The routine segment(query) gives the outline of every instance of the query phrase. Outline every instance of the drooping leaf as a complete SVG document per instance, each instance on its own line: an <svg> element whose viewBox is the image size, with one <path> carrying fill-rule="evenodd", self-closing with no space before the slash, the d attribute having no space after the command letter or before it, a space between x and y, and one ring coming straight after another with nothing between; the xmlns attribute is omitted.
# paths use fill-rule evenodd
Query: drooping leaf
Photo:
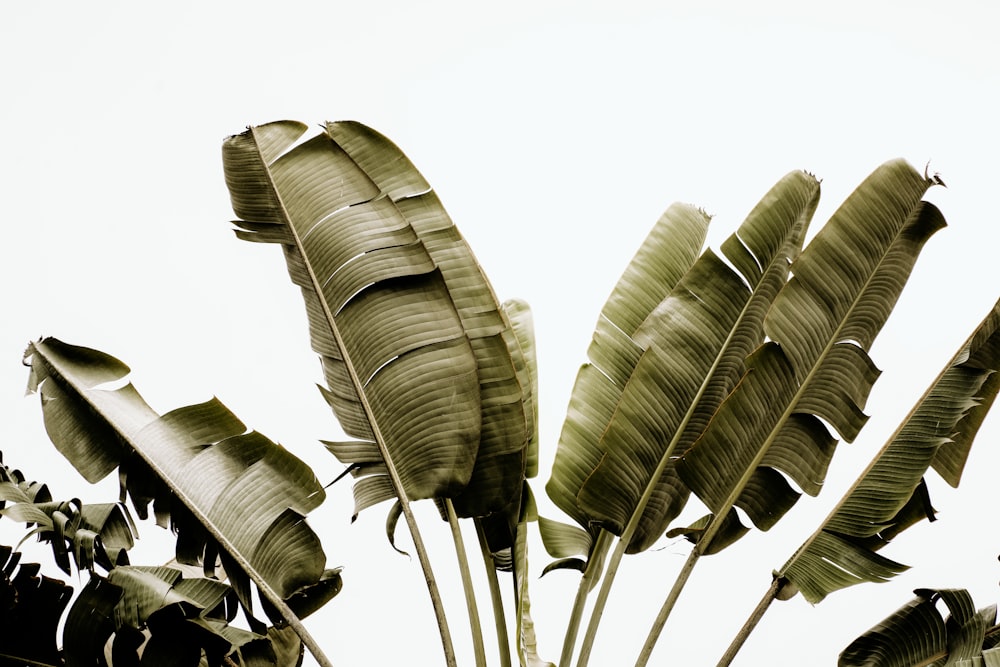
<svg viewBox="0 0 1000 667"><path fill-rule="evenodd" d="M512 550L512 564L515 592L515 611L516 645L520 667L556 667L553 663L543 660L538 653L537 642L531 610L529 593L528 530L530 524L539 520L533 494L526 484L522 505L516 521L514 544Z"/></svg>
<svg viewBox="0 0 1000 667"><path fill-rule="evenodd" d="M149 407L130 383L114 389L101 389L100 384L121 380L129 368L109 355L49 338L29 345L27 356L31 363L32 382L41 394L45 426L54 443L84 477L94 482L120 465L120 475L138 511L151 498L159 511L169 513L178 534L178 558L184 561L198 560L208 568L214 567L216 552L225 559L227 572L245 605L250 608L249 588L238 577L251 578L265 596L276 604L318 583L324 576L325 556L318 539L303 518L324 499L324 492L310 469L299 459L258 433L250 431L217 400L175 410L162 416Z"/></svg>
<svg viewBox="0 0 1000 667"><path fill-rule="evenodd" d="M821 526L774 575L789 581L812 604L841 588L858 583L884 581L907 568L875 554L900 532L920 519L934 517L923 477L929 467L941 459L939 452L946 451L948 480L957 484L970 448L986 413L1000 389L1000 304L999 300L925 392L894 434Z"/></svg>
<svg viewBox="0 0 1000 667"><path fill-rule="evenodd" d="M677 463L679 477L716 515L742 508L758 528L766 531L796 502L798 494L784 478L785 474L807 493L818 493L836 442L821 421L828 423L844 440L853 441L866 419L862 409L878 373L867 352L890 313L926 240L945 224L939 210L920 199L932 182L901 160L883 164L850 195L792 266L793 275L768 312L763 326L770 340L750 357L744 377L721 406L702 435ZM710 547L704 537L698 547L704 554Z"/></svg>
<svg viewBox="0 0 1000 667"><path fill-rule="evenodd" d="M47 542L51 545L56 566L71 575L70 560L74 562L78 570L92 570L97 563L107 571L117 565L128 563L127 551L134 545L135 528L125 506L119 503L89 504L83 505L76 501L36 503L23 501L10 505L1 512L6 517L37 526L30 534L37 534L40 541Z"/></svg>

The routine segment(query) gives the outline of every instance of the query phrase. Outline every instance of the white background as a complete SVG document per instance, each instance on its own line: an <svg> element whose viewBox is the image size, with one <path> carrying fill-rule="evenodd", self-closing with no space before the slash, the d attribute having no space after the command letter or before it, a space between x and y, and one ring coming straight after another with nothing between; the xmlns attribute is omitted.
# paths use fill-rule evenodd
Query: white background
<svg viewBox="0 0 1000 667"><path fill-rule="evenodd" d="M987 2L911 2L753 3L520 2L280 2L47 2L10 4L0 20L3 240L0 244L0 446L6 463L50 484L54 495L98 502L116 498L116 480L89 488L51 447L43 431L36 397L25 398L21 353L29 340L45 335L105 350L131 365L138 390L161 412L216 395L248 424L304 458L325 483L341 468L316 440L338 437L337 425L313 385L321 378L310 348L302 305L277 248L243 243L234 238L220 161L220 142L246 126L290 117L310 123L349 118L368 123L397 142L428 178L476 252L500 298L523 297L533 305L540 358L543 470L535 485L543 514L561 518L542 494L572 383L600 307L628 260L663 209L674 200L693 202L715 215L709 243L717 245L782 174L801 167L823 179L823 197L813 230L878 163L898 156L940 172L948 186L930 192L951 225L931 239L872 356L884 372L868 405L872 419L855 444L842 444L821 497L802 501L770 534L755 533L699 566L666 629L652 664L713 665L778 568L813 529L998 296L996 206L1000 65L1000 10ZM981 607L998 600L1000 542L993 519L1000 424L993 414L983 427L958 493L931 479L939 522L917 525L882 553L914 567L892 583L851 588L812 608L800 599L774 605L736 663L743 665L831 664L852 639L909 599L915 587L967 587ZM324 539L329 565L344 565L345 591L307 623L336 665L439 664L441 652L417 562L394 554L381 534L385 507L373 508L351 526L352 497L346 483L335 486L310 522ZM630 665L688 547L666 540L659 548L626 561L605 617L592 665ZM556 660L578 576L558 571L531 584L542 657ZM460 589L455 583L448 534L430 506L420 513L443 586L462 665L472 663ZM160 528L141 526L144 547L165 543ZM2 520L0 542L16 543L22 529ZM550 559L535 541L531 555L536 573ZM488 643L491 627L482 592Z"/></svg>

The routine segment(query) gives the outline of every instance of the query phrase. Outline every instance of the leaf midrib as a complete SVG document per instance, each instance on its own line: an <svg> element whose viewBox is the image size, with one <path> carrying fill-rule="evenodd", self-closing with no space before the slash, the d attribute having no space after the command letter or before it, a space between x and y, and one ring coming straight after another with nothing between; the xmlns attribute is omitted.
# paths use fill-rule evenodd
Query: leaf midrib
<svg viewBox="0 0 1000 667"><path fill-rule="evenodd" d="M364 385L351 359L343 338L314 269L305 252L300 234L292 223L286 206L272 174L271 165L267 163L257 140L255 128L251 128L254 146L271 190L275 197L282 221L300 252L303 264L332 335L335 341L373 435L374 440L384 461L391 484L404 509L408 510L408 499L399 474L389 453L384 436L374 416L374 412L364 390Z"/></svg>

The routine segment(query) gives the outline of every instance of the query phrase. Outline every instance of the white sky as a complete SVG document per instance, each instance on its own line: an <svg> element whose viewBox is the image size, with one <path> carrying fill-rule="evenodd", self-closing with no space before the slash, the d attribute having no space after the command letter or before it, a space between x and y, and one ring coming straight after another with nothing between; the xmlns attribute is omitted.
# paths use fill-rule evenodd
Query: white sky
<svg viewBox="0 0 1000 667"><path fill-rule="evenodd" d="M676 199L699 204L715 215L711 244L727 236L769 187L787 171L803 167L822 178L824 194L814 230L878 163L898 156L940 172L948 186L931 192L951 225L932 239L872 356L884 372L868 405L872 420L855 444L841 446L822 496L802 501L769 535L755 534L699 565L662 639L653 664L713 665L778 568L813 529L998 296L995 264L1000 238L992 199L999 171L1000 9L988 2L840 2L832 9L769 0L754 3L634 2L508 2L489 10L462 2L221 2L211 3L55 2L10 4L0 25L0 118L7 129L1 171L7 234L0 263L4 324L0 331L0 441L5 461L50 484L55 495L99 502L115 497L115 481L92 489L79 479L45 439L36 398L22 398L27 373L20 363L26 341L45 335L102 349L131 364L138 389L160 412L217 396L248 424L294 451L328 481L340 466L316 441L337 436L337 426L313 385L321 376L307 338L302 300L289 283L279 249L235 240L220 161L221 141L247 126L290 117L311 123L350 118L367 123L394 139L424 173L473 247L501 298L523 297L533 304L540 356L543 465L550 464L571 387L600 307L630 257L663 209ZM800 599L775 605L736 663L746 665L830 664L853 638L905 602L915 587L969 587L980 607L997 601L1000 543L991 521L1000 422L994 414L982 429L960 491L931 486L940 521L915 527L882 553L915 567L889 584L849 588L812 609ZM374 508L349 527L352 497L346 484L336 486L310 522L325 541L329 565L345 565L345 590L308 624L337 665L439 663L441 652L417 562L395 555L381 536L385 507ZM591 664L630 664L688 548L673 542L625 562ZM578 577L559 571L531 584L542 656L556 661ZM472 660L445 527L426 506L421 510L463 664ZM545 470L534 485L545 515L560 518L543 494ZM534 543L531 562L537 571L551 559ZM155 542L159 529L143 525L144 543Z"/></svg>

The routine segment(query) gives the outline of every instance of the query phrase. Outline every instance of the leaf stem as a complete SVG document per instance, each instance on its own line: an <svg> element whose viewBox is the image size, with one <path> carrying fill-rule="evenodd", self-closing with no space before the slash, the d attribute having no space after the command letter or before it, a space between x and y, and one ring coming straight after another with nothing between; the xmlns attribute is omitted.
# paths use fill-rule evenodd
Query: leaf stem
<svg viewBox="0 0 1000 667"><path fill-rule="evenodd" d="M472 580L468 558L461 532L460 526L451 499L447 498L443 500L447 511L448 521L451 531L459 565L470 623L475 658L477 667L486 667L485 651L480 618Z"/></svg>
<svg viewBox="0 0 1000 667"><path fill-rule="evenodd" d="M635 664L636 667L644 667L648 662L657 641L670 614L701 554L696 545L692 550L676 579L656 618Z"/></svg>
<svg viewBox="0 0 1000 667"><path fill-rule="evenodd" d="M511 667L511 657L510 642L507 629L502 597L494 560L490 551L482 524L478 518L474 522L482 556L486 571L491 598L498 643L498 651L501 667Z"/></svg>
<svg viewBox="0 0 1000 667"><path fill-rule="evenodd" d="M577 665L579 667L587 667L590 657L600 621L603 615L613 582L625 551L626 543L624 539L618 539L607 566L591 615L580 649Z"/></svg>
<svg viewBox="0 0 1000 667"><path fill-rule="evenodd" d="M431 566L428 554L409 503L404 496L399 501L421 566L439 630L445 660L447 667L458 667L450 631L439 590Z"/></svg>
<svg viewBox="0 0 1000 667"><path fill-rule="evenodd" d="M599 533L589 556L587 566L581 578L568 624L564 637L564 641L559 663L559 667L569 667L587 598L601 572L604 558L613 536L610 532L602 529Z"/></svg>
<svg viewBox="0 0 1000 667"><path fill-rule="evenodd" d="M751 633L757 626L771 604L775 599L787 580L774 576L770 587L739 631L716 667L728 667L731 663Z"/></svg>

